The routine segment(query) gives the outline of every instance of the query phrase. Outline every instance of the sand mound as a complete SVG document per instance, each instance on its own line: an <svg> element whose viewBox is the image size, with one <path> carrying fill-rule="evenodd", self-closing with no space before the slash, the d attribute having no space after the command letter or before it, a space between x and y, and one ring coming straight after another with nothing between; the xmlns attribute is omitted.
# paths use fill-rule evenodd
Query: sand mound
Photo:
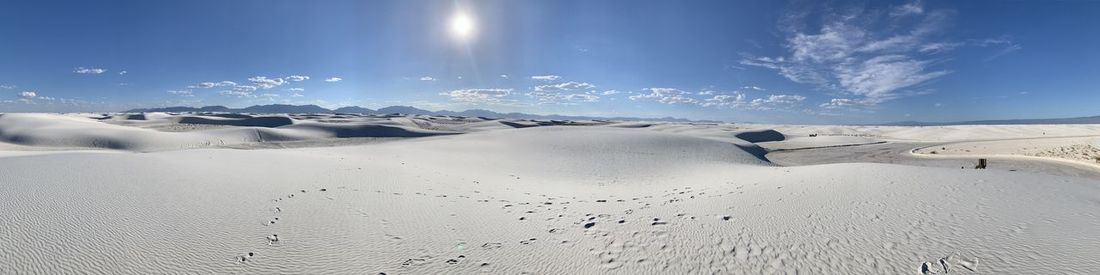
<svg viewBox="0 0 1100 275"><path fill-rule="evenodd" d="M285 116L266 116L242 118L205 117L197 116L186 116L178 118L178 123L185 124L223 125L232 126L259 127L268 127L270 128L284 126L293 124L294 120Z"/></svg>
<svg viewBox="0 0 1100 275"><path fill-rule="evenodd" d="M541 126L540 124L535 122L529 121L505 121L501 120L503 121L499 121L499 123L513 128L523 128L536 127Z"/></svg>
<svg viewBox="0 0 1100 275"><path fill-rule="evenodd" d="M278 128L237 127L183 132L166 132L143 128L109 124L81 117L44 114L0 114L0 141L29 146L115 149L147 152L152 151L175 150L266 142L312 140L326 138L373 137L421 137L437 135L454 134L456 132L433 131L390 125L362 124L337 124L310 122L292 125L285 125ZM255 117L257 118L219 120L203 118L202 123L241 124L248 125L257 124L272 126L291 120L285 117ZM141 123L169 123L164 121L149 121ZM195 117L183 117L183 119L195 119Z"/></svg>
<svg viewBox="0 0 1100 275"><path fill-rule="evenodd" d="M438 139L411 140L376 146L399 152L419 152L426 155L445 151L448 157L439 159L439 166L480 168L490 167L511 173L537 175L548 178L571 179L620 179L625 176L635 183L650 182L668 176L667 172L703 166L715 166L728 167L740 165L769 166L768 162L737 144L703 138L633 129L602 127L549 126L507 130L485 131ZM499 159L511 159L503 162Z"/></svg>

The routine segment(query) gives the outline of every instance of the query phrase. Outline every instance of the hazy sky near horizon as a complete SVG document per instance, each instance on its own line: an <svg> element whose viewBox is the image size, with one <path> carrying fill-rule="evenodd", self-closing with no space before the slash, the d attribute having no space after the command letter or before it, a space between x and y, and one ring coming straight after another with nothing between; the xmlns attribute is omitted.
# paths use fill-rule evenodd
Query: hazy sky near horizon
<svg viewBox="0 0 1100 275"><path fill-rule="evenodd" d="M504 112L606 116L664 117L786 123L868 123L910 120L943 121L1100 115L1100 1L459 1L296 1L274 0L197 1L46 1L0 1L0 112L45 111L118 111L138 107L222 105L237 107L259 104L317 104L325 107L409 105L432 110L486 109Z"/></svg>

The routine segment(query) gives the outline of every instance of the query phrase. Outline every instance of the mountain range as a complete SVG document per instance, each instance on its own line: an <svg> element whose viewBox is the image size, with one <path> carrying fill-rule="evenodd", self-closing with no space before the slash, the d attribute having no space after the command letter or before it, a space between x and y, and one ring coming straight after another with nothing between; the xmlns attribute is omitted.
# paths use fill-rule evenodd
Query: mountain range
<svg viewBox="0 0 1100 275"><path fill-rule="evenodd" d="M371 114L402 114L475 117L516 119L565 120L590 120L653 121L686 122L715 122L713 121L695 121L686 119L669 117L657 118L615 117L572 116L562 115L540 115L514 112L510 113L502 113L481 109L473 109L462 111L451 111L447 110L431 111L408 106L390 106L375 110L357 106L351 106L334 109L329 109L315 105L300 105L272 104L270 105L256 105L243 108L231 108L223 106L188 107L180 106L174 107L130 109L124 112L130 113L153 112L218 112L241 113L348 113Z"/></svg>

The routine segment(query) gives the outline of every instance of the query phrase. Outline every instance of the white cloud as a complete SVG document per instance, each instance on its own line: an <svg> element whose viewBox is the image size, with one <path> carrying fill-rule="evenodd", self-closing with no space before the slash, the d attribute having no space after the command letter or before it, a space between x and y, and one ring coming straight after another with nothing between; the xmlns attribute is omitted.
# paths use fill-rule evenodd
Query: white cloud
<svg viewBox="0 0 1100 275"><path fill-rule="evenodd" d="M259 87L264 89L268 89L285 84L287 82L281 78L268 78L264 76L256 76L248 79L251 83Z"/></svg>
<svg viewBox="0 0 1100 275"><path fill-rule="evenodd" d="M900 17L910 15L919 15L924 13L923 4L919 1L913 1L915 2L908 3L904 5L896 7L891 11L890 15L894 17Z"/></svg>
<svg viewBox="0 0 1100 275"><path fill-rule="evenodd" d="M749 107L758 110L769 110L781 108L790 108L798 105L806 99L804 96L796 95L785 95L781 94L779 95L769 95L768 97L755 99L749 102Z"/></svg>
<svg viewBox="0 0 1100 275"><path fill-rule="evenodd" d="M555 81L561 78L559 77L561 76L553 75L539 75L535 76L531 76L530 78L534 80L547 81Z"/></svg>
<svg viewBox="0 0 1100 275"><path fill-rule="evenodd" d="M422 76L424 77L420 77L419 80L424 81L434 81L438 80L434 78L429 76Z"/></svg>
<svg viewBox="0 0 1100 275"><path fill-rule="evenodd" d="M18 86L7 84L0 84L0 89L6 89L11 90L9 89L14 89Z"/></svg>
<svg viewBox="0 0 1100 275"><path fill-rule="evenodd" d="M331 77L324 80L326 82L338 82L343 80L342 78L338 77Z"/></svg>
<svg viewBox="0 0 1100 275"><path fill-rule="evenodd" d="M709 90L705 90L697 93L699 95L712 95L716 92Z"/></svg>
<svg viewBox="0 0 1100 275"><path fill-rule="evenodd" d="M292 75L284 78L284 80L288 81L299 82L310 79L310 77L309 76L297 75Z"/></svg>
<svg viewBox="0 0 1100 275"><path fill-rule="evenodd" d="M299 93L292 93L291 92L290 97L303 97L305 96Z"/></svg>
<svg viewBox="0 0 1100 275"><path fill-rule="evenodd" d="M259 89L255 86L242 85L238 85L231 88L232 91L241 92L253 92Z"/></svg>
<svg viewBox="0 0 1100 275"><path fill-rule="evenodd" d="M194 96L192 91L188 90L170 90L166 92L168 93L168 94L181 96L186 97L190 97Z"/></svg>
<svg viewBox="0 0 1100 275"><path fill-rule="evenodd" d="M237 83L230 81L222 81L218 82L203 82L193 85L188 86L187 88L192 89L204 89L216 87L233 87L238 85Z"/></svg>
<svg viewBox="0 0 1100 275"><path fill-rule="evenodd" d="M947 71L926 71L930 61L924 60L917 60L901 55L884 55L874 57L859 63L838 67L834 72L839 84L848 92L858 96L863 96L876 103L898 97L897 90L913 86L947 74Z"/></svg>
<svg viewBox="0 0 1100 275"><path fill-rule="evenodd" d="M601 93L601 95L612 95L621 93L620 91L616 90L606 90Z"/></svg>
<svg viewBox="0 0 1100 275"><path fill-rule="evenodd" d="M220 95L229 96L233 96L241 98L251 97L255 97L255 96L252 92L238 91L228 90L224 90L219 92Z"/></svg>
<svg viewBox="0 0 1100 275"><path fill-rule="evenodd" d="M534 91L526 94L528 96L536 100L540 104L565 104L567 105L582 102L598 102L601 96L589 93L566 93L546 91Z"/></svg>
<svg viewBox="0 0 1100 275"><path fill-rule="evenodd" d="M736 107L742 107L747 104L745 94L737 92L732 95L716 95L711 98L703 100L700 105L706 107L727 107L731 108Z"/></svg>
<svg viewBox="0 0 1100 275"><path fill-rule="evenodd" d="M859 106L868 106L904 96L918 94L906 90L922 85L951 72L944 70L932 69L939 59L929 55L947 51L959 46L953 43L930 40L943 29L948 13L935 11L925 11L918 1L894 9L897 16L920 16L916 23L906 25L895 22L883 22L862 20L873 17L862 13L822 16L825 20L821 27L811 32L792 30L785 46L789 52L789 56L745 58L740 64L775 70L781 75L795 82L815 85L821 90L834 91L856 97L851 99L860 102ZM827 103L822 106L836 107L832 103L845 104L840 101Z"/></svg>
<svg viewBox="0 0 1100 275"><path fill-rule="evenodd" d="M306 90L303 88L289 88L288 91L295 92L301 92Z"/></svg>
<svg viewBox="0 0 1100 275"><path fill-rule="evenodd" d="M691 94L685 91L673 88L647 88L643 90L646 90L650 92L647 94L642 94L634 95L627 97L631 100L646 100L655 101L666 104L696 104L700 101L686 96Z"/></svg>
<svg viewBox="0 0 1100 275"><path fill-rule="evenodd" d="M510 77L506 74L501 74L500 77L503 78L508 78Z"/></svg>
<svg viewBox="0 0 1100 275"><path fill-rule="evenodd" d="M107 71L106 69L91 67L78 67L72 72L80 74L101 74Z"/></svg>
<svg viewBox="0 0 1100 275"><path fill-rule="evenodd" d="M748 98L743 92L735 92L731 95L727 94L716 95L711 98L702 100L698 105L706 107L717 107L736 108L754 110L763 110L792 109L800 105L807 98L800 95L775 94L764 97L748 100Z"/></svg>
<svg viewBox="0 0 1100 275"><path fill-rule="evenodd" d="M590 89L597 87L589 83L583 82L566 82L564 83L553 84L547 85L540 85L535 87L534 90L540 92L568 91Z"/></svg>
<svg viewBox="0 0 1100 275"><path fill-rule="evenodd" d="M17 94L20 98L27 99L32 99L36 97L37 97L37 93L33 91L24 91Z"/></svg>
<svg viewBox="0 0 1100 275"><path fill-rule="evenodd" d="M504 98L510 95L513 89L462 89L460 90L454 90L447 92L440 93L440 95L448 96L452 99L450 100L471 103L500 103L504 101Z"/></svg>
<svg viewBox="0 0 1100 275"><path fill-rule="evenodd" d="M846 98L834 98L827 102L823 103L819 105L819 107L827 109L847 108L854 107L866 106L870 106L874 105L874 103L858 100Z"/></svg>
<svg viewBox="0 0 1100 275"><path fill-rule="evenodd" d="M117 74L122 75L126 75L128 72L125 70L121 71Z"/></svg>

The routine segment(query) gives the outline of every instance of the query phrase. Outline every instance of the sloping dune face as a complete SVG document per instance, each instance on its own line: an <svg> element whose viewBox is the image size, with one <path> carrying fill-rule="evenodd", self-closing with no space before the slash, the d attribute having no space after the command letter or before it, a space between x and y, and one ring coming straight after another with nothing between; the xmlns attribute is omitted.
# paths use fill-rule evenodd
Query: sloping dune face
<svg viewBox="0 0 1100 275"><path fill-rule="evenodd" d="M456 132L427 130L398 125L359 123L332 124L311 122L295 123L290 118L283 116L248 117L182 116L152 115L144 114L137 118L127 116L124 120L137 120L149 124L188 124L234 126L227 128L185 132L166 132L143 128L117 125L79 117L48 114L2 114L0 118L0 141L15 144L33 146L72 148L113 149L145 152L201 148L265 142L309 140L327 138L372 137L420 137L451 134Z"/></svg>
<svg viewBox="0 0 1100 275"><path fill-rule="evenodd" d="M0 158L0 264L0 274L14 273L417 274L523 273L546 274L710 274L920 274L922 268L948 274L1100 274L1100 188L1094 180L1026 174L859 163L796 167L774 167L748 150L753 144L735 137L741 131L717 126L657 125L643 128L555 126L480 131L458 135L440 135L357 146L250 150L201 149L119 154L77 152ZM320 124L299 129L245 127L251 131L265 130L313 136ZM51 127L89 127L78 123Z"/></svg>
<svg viewBox="0 0 1100 275"><path fill-rule="evenodd" d="M193 124L225 125L234 126L270 127L270 128L294 124L291 118L283 116L270 116L258 117L236 118L200 117L202 116L185 116L179 118L178 123Z"/></svg>
<svg viewBox="0 0 1100 275"><path fill-rule="evenodd" d="M543 127L470 133L446 139L425 139L378 146L396 152L417 152L423 155L440 155L438 166L468 166L472 169L490 168L524 174L537 174L542 177L574 180L583 179L618 179L629 178L635 181L653 182L685 169L694 170L700 167L728 167L736 165L766 166L770 164L736 144L689 136L633 129L602 127L549 126Z"/></svg>

